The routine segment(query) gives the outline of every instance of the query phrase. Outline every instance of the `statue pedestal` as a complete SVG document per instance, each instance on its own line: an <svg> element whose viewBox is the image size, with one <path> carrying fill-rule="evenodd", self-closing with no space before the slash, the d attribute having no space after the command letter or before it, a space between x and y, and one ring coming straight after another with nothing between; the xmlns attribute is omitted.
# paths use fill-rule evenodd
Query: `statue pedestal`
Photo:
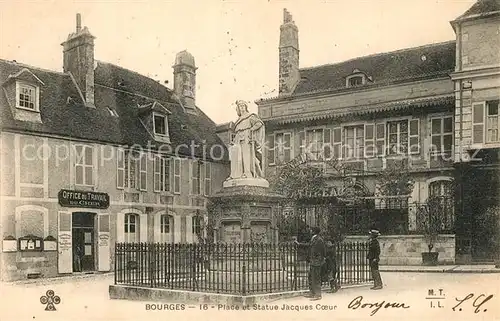
<svg viewBox="0 0 500 321"><path fill-rule="evenodd" d="M258 187L269 188L269 182L263 178L238 178L236 179L228 179L223 182L223 188L227 188L241 186L254 186Z"/></svg>
<svg viewBox="0 0 500 321"><path fill-rule="evenodd" d="M214 217L215 229L215 241L221 243L278 243L277 217L280 213L282 204L285 199L283 196L273 193L269 190L269 184L265 179L259 178L245 179L230 179L225 181L222 189L210 198L213 205L209 214Z"/></svg>

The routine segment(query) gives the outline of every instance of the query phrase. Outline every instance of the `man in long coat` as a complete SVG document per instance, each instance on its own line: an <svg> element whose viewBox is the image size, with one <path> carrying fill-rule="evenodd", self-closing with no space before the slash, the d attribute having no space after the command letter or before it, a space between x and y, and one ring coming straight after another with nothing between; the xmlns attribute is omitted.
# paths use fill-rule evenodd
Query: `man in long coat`
<svg viewBox="0 0 500 321"><path fill-rule="evenodd" d="M325 263L326 251L326 247L325 243L323 239L320 235L320 230L317 226L312 228L313 235L310 242L308 243L310 247L309 265L310 267L309 273L310 283L310 294L311 300L318 300L322 298L321 291L321 277L322 267Z"/></svg>
<svg viewBox="0 0 500 321"><path fill-rule="evenodd" d="M380 234L378 230L372 229L370 232L370 237L369 250L367 256L367 261L368 259L373 281L374 279L374 286L370 289L375 290L379 290L383 288L383 285L379 270L380 250L380 246L379 242L377 238Z"/></svg>

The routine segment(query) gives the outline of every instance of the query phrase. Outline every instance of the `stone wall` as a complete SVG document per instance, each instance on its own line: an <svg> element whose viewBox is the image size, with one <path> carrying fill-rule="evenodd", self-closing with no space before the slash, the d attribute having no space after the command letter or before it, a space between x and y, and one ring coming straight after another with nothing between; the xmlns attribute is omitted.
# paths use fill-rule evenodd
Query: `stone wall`
<svg viewBox="0 0 500 321"><path fill-rule="evenodd" d="M389 236L380 236L379 239L381 250L380 264L385 265L421 265L422 261L421 252L428 252L427 244L425 243L423 235L391 235ZM439 264L455 264L455 235L440 235L438 240L432 251L439 251L439 256L438 258ZM347 236L345 241L368 241L368 236Z"/></svg>

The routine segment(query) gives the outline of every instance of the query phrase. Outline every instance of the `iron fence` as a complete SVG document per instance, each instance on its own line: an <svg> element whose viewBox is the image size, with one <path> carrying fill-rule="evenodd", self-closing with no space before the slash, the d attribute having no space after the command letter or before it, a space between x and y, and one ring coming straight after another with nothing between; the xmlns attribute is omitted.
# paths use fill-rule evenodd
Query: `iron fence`
<svg viewBox="0 0 500 321"><path fill-rule="evenodd" d="M191 291L246 295L253 294L304 290L308 290L308 248L294 243L272 244L174 244L152 243L115 243L115 284ZM334 275L340 285L368 283L371 277L367 260L368 243L343 242L334 247L330 259L336 259L336 269L330 269L330 276ZM324 277L324 285L328 285L329 279Z"/></svg>

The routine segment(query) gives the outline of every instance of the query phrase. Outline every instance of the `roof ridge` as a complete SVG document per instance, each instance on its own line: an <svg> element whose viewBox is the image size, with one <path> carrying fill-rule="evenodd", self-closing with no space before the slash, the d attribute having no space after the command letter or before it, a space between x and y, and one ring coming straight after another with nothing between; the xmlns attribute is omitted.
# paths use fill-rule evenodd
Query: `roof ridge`
<svg viewBox="0 0 500 321"><path fill-rule="evenodd" d="M9 60L1 58L0 57L0 62L4 62L9 64L30 69L33 69L45 72L50 72L55 74L69 76L69 74L62 72L54 70L43 68L27 64L19 62L15 60Z"/></svg>
<svg viewBox="0 0 500 321"><path fill-rule="evenodd" d="M413 50L425 48L436 47L441 45L450 44L457 41L455 40L448 40L448 41L433 43L414 47L410 47L384 52L375 53L363 56L360 56L353 58L337 62L307 67L299 68L300 71L305 70L310 70L330 66L334 66L361 59L366 58L370 58L380 56Z"/></svg>
<svg viewBox="0 0 500 321"><path fill-rule="evenodd" d="M116 68L122 69L124 71L128 72L133 73L140 76L151 80L159 84L169 91L169 92L173 93L174 91L170 88L161 84L161 83L154 79L139 72L126 68L122 66L117 65L113 63L108 62L99 60L94 60L99 64L101 64L110 65Z"/></svg>

